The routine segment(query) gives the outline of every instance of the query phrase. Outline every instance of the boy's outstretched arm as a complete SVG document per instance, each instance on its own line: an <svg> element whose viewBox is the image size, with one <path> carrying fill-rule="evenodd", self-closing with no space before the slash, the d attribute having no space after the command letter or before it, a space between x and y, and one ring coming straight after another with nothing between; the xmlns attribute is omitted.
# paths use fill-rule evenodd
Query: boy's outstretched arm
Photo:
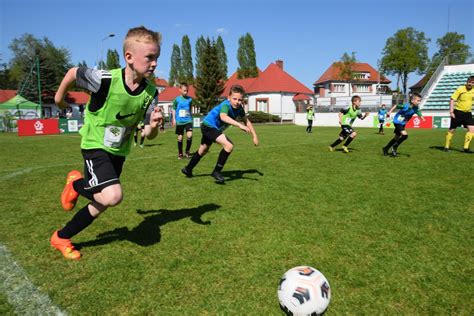
<svg viewBox="0 0 474 316"><path fill-rule="evenodd" d="M159 127L163 119L163 115L161 110L159 107L155 107L153 111L151 112L150 117L150 129L145 129L145 133L144 133L147 138L147 139L151 139L155 138L158 134Z"/></svg>
<svg viewBox="0 0 474 316"><path fill-rule="evenodd" d="M220 113L220 115L219 116L222 121L228 124L239 128L243 131L247 133L251 133L250 132L249 128L245 125L244 125L228 116L226 113Z"/></svg>
<svg viewBox="0 0 474 316"><path fill-rule="evenodd" d="M59 86L54 98L55 102L55 103L59 108L63 109L69 107L69 106L64 100L67 93L74 85L76 81L77 71L78 67L72 67L74 68L70 68L64 77Z"/></svg>
<svg viewBox="0 0 474 316"><path fill-rule="evenodd" d="M259 141L255 130L251 122L247 117L246 124L246 125L249 129L252 136L252 140L255 146L257 146L259 145Z"/></svg>

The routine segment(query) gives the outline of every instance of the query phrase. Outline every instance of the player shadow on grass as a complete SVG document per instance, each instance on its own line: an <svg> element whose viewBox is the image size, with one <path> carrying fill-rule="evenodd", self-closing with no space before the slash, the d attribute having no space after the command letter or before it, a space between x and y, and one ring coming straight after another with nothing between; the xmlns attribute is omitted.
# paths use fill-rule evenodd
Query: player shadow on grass
<svg viewBox="0 0 474 316"><path fill-rule="evenodd" d="M444 151L445 146L431 146L428 148L441 151ZM463 152L463 150L454 148L449 148L449 151Z"/></svg>
<svg viewBox="0 0 474 316"><path fill-rule="evenodd" d="M213 211L217 211L221 206L216 204L210 203L198 207L176 210L158 209L160 210L143 210L137 209L137 213L143 216L144 220L137 226L131 230L126 227L122 227L97 235L96 239L80 243L75 244L76 248L89 247L103 245L113 242L126 240L141 246L149 246L160 242L161 238L161 227L168 223L180 220L189 217L195 223L202 225L210 225L211 221L203 221L201 218L203 214Z"/></svg>
<svg viewBox="0 0 474 316"><path fill-rule="evenodd" d="M255 169L249 169L247 170L234 170L222 171L221 173L224 177L225 178L225 182L229 182L229 181L245 179L248 180L258 181L258 179L244 176L246 174L259 174L257 175L261 176L265 175L261 172ZM194 175L194 177L207 177L211 175L209 174L201 174L197 175Z"/></svg>

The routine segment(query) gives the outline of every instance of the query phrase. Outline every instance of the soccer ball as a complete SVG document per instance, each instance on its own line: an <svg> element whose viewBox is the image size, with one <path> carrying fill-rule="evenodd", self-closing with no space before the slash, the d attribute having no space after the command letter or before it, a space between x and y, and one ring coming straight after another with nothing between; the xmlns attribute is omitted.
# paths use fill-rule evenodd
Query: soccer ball
<svg viewBox="0 0 474 316"><path fill-rule="evenodd" d="M326 310L331 298L331 292L328 280L321 272L314 268L307 266L299 266L288 270L282 277L278 289L278 296L281 309L290 315L322 315Z"/></svg>

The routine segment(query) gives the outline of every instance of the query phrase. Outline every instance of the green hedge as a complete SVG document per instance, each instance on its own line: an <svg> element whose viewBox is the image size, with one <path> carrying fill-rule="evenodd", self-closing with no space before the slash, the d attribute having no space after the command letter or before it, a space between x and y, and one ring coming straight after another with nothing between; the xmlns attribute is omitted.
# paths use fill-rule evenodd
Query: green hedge
<svg viewBox="0 0 474 316"><path fill-rule="evenodd" d="M249 110L248 115L249 120L253 123L257 123L276 122L280 122L280 118L279 116L259 111L250 111Z"/></svg>

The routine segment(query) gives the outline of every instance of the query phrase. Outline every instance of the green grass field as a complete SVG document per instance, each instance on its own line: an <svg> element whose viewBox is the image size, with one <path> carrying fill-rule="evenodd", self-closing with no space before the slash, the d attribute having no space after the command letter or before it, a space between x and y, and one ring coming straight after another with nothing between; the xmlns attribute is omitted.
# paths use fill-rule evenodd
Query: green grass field
<svg viewBox="0 0 474 316"><path fill-rule="evenodd" d="M327 315L353 314L366 315L402 314L407 315L474 315L474 205L472 184L474 156L460 152L465 132L457 130L450 153L441 152L445 130L409 130L409 139L398 149L401 155L396 158L382 156L381 148L393 136L390 130L384 136L376 134L376 129L358 128L359 136L351 145L352 153L329 152L326 146L338 136L338 128L313 128L313 134L305 134L305 126L256 126L262 146L254 147L249 136L234 128L226 132L236 145L224 169L225 185L216 184L210 176L220 148L215 144L194 171L195 177L190 180L179 172L186 162L177 160L175 134L169 130L152 141L145 141L145 149L135 148L127 160L122 177L125 195L123 203L109 210L73 240L84 256L80 261L67 261L49 245L50 235L73 216L61 209L59 198L67 172L74 168L83 171L78 135L19 137L13 134L0 134L1 151L0 170L0 243L4 245L32 283L57 306L67 314L165 314L280 315L277 296L277 287L282 274L293 266L310 265L323 272L331 284L332 298ZM8 299L12 294L4 283L0 297L0 314L12 313L19 309ZM201 135L196 129L193 148L197 148ZM80 198L76 210L87 201ZM2 269L3 282L9 278ZM3 256L0 265L7 264Z"/></svg>

